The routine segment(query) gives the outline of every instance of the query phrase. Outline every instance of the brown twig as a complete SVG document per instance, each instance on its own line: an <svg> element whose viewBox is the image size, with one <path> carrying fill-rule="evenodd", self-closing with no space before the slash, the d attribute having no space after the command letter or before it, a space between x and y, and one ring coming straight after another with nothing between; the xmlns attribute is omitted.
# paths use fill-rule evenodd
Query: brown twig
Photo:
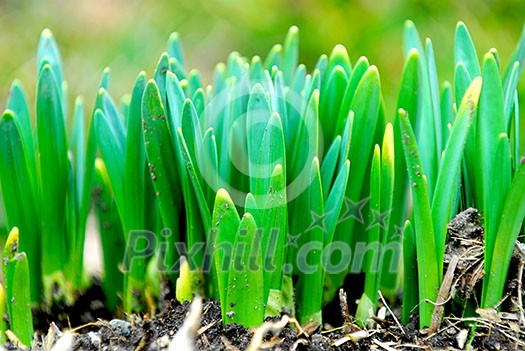
<svg viewBox="0 0 525 351"><path fill-rule="evenodd" d="M378 290L378 294L383 304L387 309L392 316L396 324L403 333L405 335L407 335L404 329L399 321L395 315L386 302L386 301L383 296L381 290Z"/></svg>

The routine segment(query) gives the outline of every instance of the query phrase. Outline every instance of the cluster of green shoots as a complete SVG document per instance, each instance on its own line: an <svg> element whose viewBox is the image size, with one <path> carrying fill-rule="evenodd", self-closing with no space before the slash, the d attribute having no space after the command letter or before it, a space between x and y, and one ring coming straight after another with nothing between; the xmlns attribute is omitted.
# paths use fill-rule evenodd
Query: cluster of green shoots
<svg viewBox="0 0 525 351"><path fill-rule="evenodd" d="M13 83L5 110L0 120L0 184L10 233L3 255L4 290L0 290L0 312L8 311L9 327L26 346L32 342L31 306L47 306L58 301L69 303L90 284L83 271L83 255L87 218L92 204L98 219L104 269L102 281L108 309L129 314L152 311L170 287L181 303L197 295L220 300L223 323L237 322L247 327L258 327L266 317L290 313L302 323L322 321L322 308L333 299L349 273L365 273L365 286L355 286L362 294L355 318L365 325L378 309L379 290L390 299L403 290L403 323L418 311L420 327L430 327L442 280L448 221L458 212L472 206L482 211L485 230L485 276L479 296L483 309L497 306L502 297L514 245L522 228L525 210L525 166L519 157L520 123L517 83L525 58L525 35L521 39L509 66L502 72L496 49L489 50L481 65L466 26L460 22L456 28L454 84L445 83L440 91L432 44L428 38L423 45L413 23L407 22L405 33L405 63L395 115L389 116L384 105L378 69L361 56L353 66L345 47L337 45L329 56L322 55L310 74L298 60L298 29L292 26L283 45L275 45L264 60L257 56L248 59L235 52L215 68L212 85L204 86L198 71L186 69L178 35L172 35L150 81L142 71L137 77L132 92L117 103L109 95L110 71L105 69L91 115L85 116L82 98L77 98L71 115L57 46L49 30L43 32L38 50L38 81L34 121L20 82Z"/></svg>

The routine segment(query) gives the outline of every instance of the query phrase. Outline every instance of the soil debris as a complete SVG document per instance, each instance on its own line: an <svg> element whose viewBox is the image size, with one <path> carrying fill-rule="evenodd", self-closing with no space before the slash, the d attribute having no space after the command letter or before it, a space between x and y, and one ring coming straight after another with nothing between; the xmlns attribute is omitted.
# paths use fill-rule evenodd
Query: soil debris
<svg viewBox="0 0 525 351"><path fill-rule="evenodd" d="M309 324L302 326L293 318L287 315L267 320L260 328L246 329L237 324L222 325L220 305L218 301L203 301L198 297L191 303L182 304L172 299L163 301L160 305L163 311L151 319L146 315L127 318L121 315L113 316L101 308L92 308L103 306L100 287L95 286L72 307L56 306L49 312L37 314L35 318L38 331L32 349L40 351L58 350L113 351L122 350L151 351L250 350L298 351L331 350L497 350L525 349L525 318L523 306L523 272L525 265L525 245L517 241L509 272L504 298L498 309L480 309L478 304L484 272L484 235L479 212L470 208L456 216L449 224L444 269L446 275L440 295L434 330L419 331L417 310L406 326L399 323L401 301L386 301L381 293L381 304L377 315L370 319L374 322L373 328L363 329L354 321L350 313L354 308L352 299L347 298L345 291L341 290L335 303L340 311L338 327L327 325ZM5 345L8 350L21 350L24 346L16 343L16 336L12 335L12 342ZM454 315L453 311L466 311L462 316ZM330 321L337 326L337 318Z"/></svg>

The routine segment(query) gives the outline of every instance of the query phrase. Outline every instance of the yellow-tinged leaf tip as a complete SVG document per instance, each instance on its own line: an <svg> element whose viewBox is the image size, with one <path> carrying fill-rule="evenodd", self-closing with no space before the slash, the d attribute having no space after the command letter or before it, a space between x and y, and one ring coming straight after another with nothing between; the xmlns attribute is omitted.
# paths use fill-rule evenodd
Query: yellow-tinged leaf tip
<svg viewBox="0 0 525 351"><path fill-rule="evenodd" d="M19 231L18 227L13 227L10 232L7 239L4 247L12 253L16 252L18 249Z"/></svg>
<svg viewBox="0 0 525 351"><path fill-rule="evenodd" d="M0 117L0 121L1 120L5 118L6 119L14 119L14 112L12 110L6 109Z"/></svg>
<svg viewBox="0 0 525 351"><path fill-rule="evenodd" d="M393 142L394 135L393 134L393 127L391 123L388 123L385 128L383 143L383 148L385 148L385 145L392 144Z"/></svg>
<svg viewBox="0 0 525 351"><path fill-rule="evenodd" d="M48 28L44 28L46 29L43 29L41 36L44 37L53 38L53 36L52 31Z"/></svg>
<svg viewBox="0 0 525 351"><path fill-rule="evenodd" d="M402 116L403 117L408 117L408 115L407 111L402 108L399 108L398 111L398 115Z"/></svg>
<svg viewBox="0 0 525 351"><path fill-rule="evenodd" d="M484 57L484 61L493 61L495 63L496 60L492 50L496 50L495 49L491 49L489 52L485 53ZM497 51L496 52L497 54Z"/></svg>
<svg viewBox="0 0 525 351"><path fill-rule="evenodd" d="M337 44L333 49L331 55L331 57L333 57L337 55L341 55L342 56L346 59L348 58L348 54L347 50L345 46L341 44Z"/></svg>
<svg viewBox="0 0 525 351"><path fill-rule="evenodd" d="M404 24L404 25L406 29L415 27L415 26L414 22L410 20L406 20Z"/></svg>
<svg viewBox="0 0 525 351"><path fill-rule="evenodd" d="M316 156L315 155L312 162L314 166L315 164L315 167L319 168L319 163L320 165L319 158Z"/></svg>
<svg viewBox="0 0 525 351"><path fill-rule="evenodd" d="M465 104L469 105L472 104L472 108L476 108L478 103L479 98L482 86L482 80L481 76L477 76L479 77L474 78L471 83L465 94L461 103L460 108L461 110L461 105L465 105Z"/></svg>
<svg viewBox="0 0 525 351"><path fill-rule="evenodd" d="M105 165L103 160L101 158L97 157L95 161L95 168L99 170L101 170L105 169Z"/></svg>
<svg viewBox="0 0 525 351"><path fill-rule="evenodd" d="M288 33L291 35L292 34L296 35L297 33L298 35L299 29L296 25L292 25L290 28Z"/></svg>
<svg viewBox="0 0 525 351"><path fill-rule="evenodd" d="M408 56L408 58L414 58L412 57L419 58L419 51L415 48L411 48L413 49L410 49Z"/></svg>
<svg viewBox="0 0 525 351"><path fill-rule="evenodd" d="M229 201L231 201L231 198L227 190L223 188L219 188L217 192L217 198L223 198Z"/></svg>
<svg viewBox="0 0 525 351"><path fill-rule="evenodd" d="M243 214L243 220L254 221L254 217L253 216L250 212L247 212Z"/></svg>

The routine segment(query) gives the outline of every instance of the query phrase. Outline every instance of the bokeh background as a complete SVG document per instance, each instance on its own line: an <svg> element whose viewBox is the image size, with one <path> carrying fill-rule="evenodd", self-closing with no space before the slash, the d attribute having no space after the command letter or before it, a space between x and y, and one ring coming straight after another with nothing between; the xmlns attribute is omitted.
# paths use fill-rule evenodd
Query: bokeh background
<svg viewBox="0 0 525 351"><path fill-rule="evenodd" d="M145 70L150 77L171 31L178 31L183 39L187 68L199 68L205 81L209 84L212 70L216 63L224 61L233 49L247 56L259 55L264 58L274 43L282 43L289 27L294 24L300 27L300 60L311 70L320 54L329 53L336 43L346 45L353 63L363 54L379 67L388 114L393 115L399 82L403 66L403 27L405 19L412 19L416 24L421 36L433 38L440 81L453 79L453 49L455 24L462 19L467 25L475 42L480 57L492 47L498 48L503 66L506 66L517 43L525 20L525 0L496 0L471 1L443 0L393 0L389 1L367 0L209 0L205 1L183 0L161 0L153 1L131 0L0 0L0 107L4 107L10 83L15 78L21 79L31 100L34 95L36 70L35 58L40 32L46 27L52 30L61 50L66 79L69 84L71 98L77 95L83 95L89 109L95 96L100 75L106 66L111 67L112 75L110 92L116 99L130 91L138 71ZM522 78L520 99L525 93L525 86Z"/></svg>
<svg viewBox="0 0 525 351"><path fill-rule="evenodd" d="M153 1L131 0L0 0L0 103L3 107L10 82L16 77L22 80L29 95L33 95L35 87L35 53L41 30L47 27L53 31L62 53L66 79L69 83L71 95L83 95L88 103L94 99L100 75L105 66L109 66L112 71L111 93L116 98L130 91L137 73L143 69L151 76L170 32L179 31L183 40L187 67L201 69L205 82L209 82L212 70L216 63L225 60L230 51L235 50L246 56L259 55L264 58L273 44L282 42L289 27L294 24L300 27L300 61L312 68L320 54L329 53L336 43L346 45L353 63L363 54L379 67L388 110L393 112L403 64L402 37L404 20L412 19L416 24L421 36L432 38L441 80L451 80L453 76L453 39L456 22L461 19L466 23L476 44L480 58L489 48L496 47L499 51L502 63L506 65L517 42L525 20L525 0L494 1L416 0L325 0L321 1L307 0L159 0Z"/></svg>

